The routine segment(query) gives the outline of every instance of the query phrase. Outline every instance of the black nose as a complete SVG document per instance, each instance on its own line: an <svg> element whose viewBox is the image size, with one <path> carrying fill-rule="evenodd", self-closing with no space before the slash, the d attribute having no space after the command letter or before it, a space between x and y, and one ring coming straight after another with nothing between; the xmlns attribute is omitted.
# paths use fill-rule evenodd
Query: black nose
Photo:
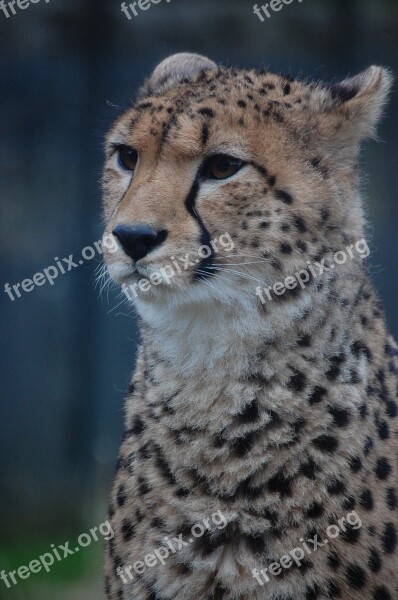
<svg viewBox="0 0 398 600"><path fill-rule="evenodd" d="M157 233L154 229L147 225L128 226L119 224L115 227L112 233L115 235L121 244L125 253L132 258L135 262L144 257L156 247L160 245L167 237L167 230L162 230Z"/></svg>

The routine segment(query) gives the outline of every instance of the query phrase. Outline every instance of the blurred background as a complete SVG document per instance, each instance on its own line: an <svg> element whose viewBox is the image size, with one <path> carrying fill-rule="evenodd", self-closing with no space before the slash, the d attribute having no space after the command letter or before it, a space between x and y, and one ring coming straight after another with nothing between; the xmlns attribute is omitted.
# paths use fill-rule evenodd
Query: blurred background
<svg viewBox="0 0 398 600"><path fill-rule="evenodd" d="M101 239L101 198L99 186L104 133L115 117L131 103L138 86L162 58L177 51L198 51L226 65L265 67L299 76L330 80L353 74L374 63L386 65L398 72L398 4L396 0L297 0L262 22L253 13L254 0L164 0L129 20L121 11L120 0L42 0L8 17L0 10L0 200L1 328L0 347L2 362L0 438L1 499L0 569L9 572L49 551L50 545L76 540L78 535L105 520L108 495L122 430L124 394L134 362L138 334L133 313L116 291L100 296L95 286L95 270L102 262L100 253L53 281L10 299L3 286L20 282L72 253L77 263L84 248ZM362 158L367 214L372 225L370 267L393 331L398 336L397 298L398 220L398 98L394 93L380 131L380 143L367 143ZM55 565L49 574L38 573L9 590L0 580L0 598L72 600L102 600L102 545L100 541Z"/></svg>

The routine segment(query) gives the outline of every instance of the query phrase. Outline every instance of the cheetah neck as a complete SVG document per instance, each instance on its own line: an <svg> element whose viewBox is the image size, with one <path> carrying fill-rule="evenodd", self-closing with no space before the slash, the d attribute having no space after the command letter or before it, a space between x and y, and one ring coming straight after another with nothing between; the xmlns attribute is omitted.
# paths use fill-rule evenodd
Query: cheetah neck
<svg viewBox="0 0 398 600"><path fill-rule="evenodd" d="M143 337L147 346L155 350L169 366L171 372L183 378L202 378L204 373L211 374L209 380L223 379L227 376L246 377L259 369L259 359L262 369L279 369L280 359L289 350L296 347L297 340L304 335L313 336L327 316L329 330L333 328L346 333L347 314L338 301L331 304L330 297L339 298L343 293L338 289L345 286L341 278L337 281L324 282L322 293L314 286L302 291L298 298L287 302L271 302L265 307L260 305L256 298L243 295L237 298L235 304L224 304L220 302L188 304L177 306L171 304L138 306L143 323ZM363 278L363 274L350 274L350 292L354 298ZM334 349L325 336L323 348L318 345L317 350L329 355ZM275 354L275 365L258 358Z"/></svg>

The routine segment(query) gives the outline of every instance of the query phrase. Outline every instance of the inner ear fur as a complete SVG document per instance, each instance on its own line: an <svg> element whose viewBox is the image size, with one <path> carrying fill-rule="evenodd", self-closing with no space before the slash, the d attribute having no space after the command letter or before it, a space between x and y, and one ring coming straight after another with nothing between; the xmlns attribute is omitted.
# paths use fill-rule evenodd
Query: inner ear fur
<svg viewBox="0 0 398 600"><path fill-rule="evenodd" d="M392 75L389 70L378 66L372 66L363 72L351 78L346 79L336 84L325 87L318 87L315 91L315 103L316 109L321 118L321 129L331 142L346 149L352 149L358 146L361 141L367 138L375 136L377 126L389 96L393 80Z"/></svg>

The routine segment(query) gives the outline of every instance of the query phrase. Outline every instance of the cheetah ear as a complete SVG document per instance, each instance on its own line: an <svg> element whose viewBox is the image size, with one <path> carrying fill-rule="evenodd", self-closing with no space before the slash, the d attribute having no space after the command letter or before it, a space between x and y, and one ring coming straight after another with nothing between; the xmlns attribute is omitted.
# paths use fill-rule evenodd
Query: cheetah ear
<svg viewBox="0 0 398 600"><path fill-rule="evenodd" d="M332 130L327 133L334 139L336 144L348 149L357 146L361 140L374 136L376 132L376 127L381 116L393 83L393 77L389 70L376 66L372 66L363 72L351 78L346 79L341 82L318 91L319 107L324 118L324 123L328 120Z"/></svg>
<svg viewBox="0 0 398 600"><path fill-rule="evenodd" d="M201 55L189 53L179 53L171 56L162 61L155 69L152 75L145 83L141 91L140 96L152 93L163 92L177 85L185 80L189 80L199 75L203 72L217 70L217 65L209 59Z"/></svg>

